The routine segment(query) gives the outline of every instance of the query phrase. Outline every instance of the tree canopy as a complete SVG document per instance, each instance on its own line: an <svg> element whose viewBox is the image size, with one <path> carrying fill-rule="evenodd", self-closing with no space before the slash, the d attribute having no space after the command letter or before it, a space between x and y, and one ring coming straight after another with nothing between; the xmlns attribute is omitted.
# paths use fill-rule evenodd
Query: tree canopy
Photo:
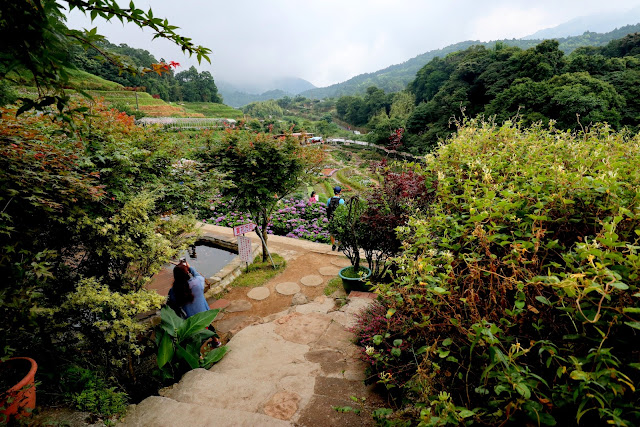
<svg viewBox="0 0 640 427"><path fill-rule="evenodd" d="M212 168L217 168L225 174L225 184L221 196L231 203L238 212L248 212L260 228L264 242L268 240L267 227L271 214L279 201L300 186L308 174L319 169L324 154L317 149L301 146L299 140L290 136L275 138L271 135L237 130L228 130L223 140L216 146L202 154L203 161ZM266 261L267 251L263 249L263 260Z"/></svg>
<svg viewBox="0 0 640 427"><path fill-rule="evenodd" d="M626 126L633 131L640 129L640 88L640 35L631 34L604 47L582 47L567 57L556 40L547 40L526 50L497 43L491 49L479 45L435 59L424 66L407 86L408 95L415 97L414 109L407 108L405 95L386 95L391 108L376 110L379 89L370 88L364 97L350 96L341 97L336 102L337 116L354 125L366 125L371 131L369 141L384 144L399 127L405 129L402 144L414 153L425 153L434 148L438 141L446 138L456 130L456 124L464 117L482 116L495 118L498 122L515 119L526 125L539 121L547 122L552 119L559 128L570 129L605 121L616 130ZM390 113L400 109L405 112L402 117Z"/></svg>
<svg viewBox="0 0 640 427"><path fill-rule="evenodd" d="M98 43L105 38L97 33L97 28L86 30L77 30L68 28L65 23L66 19L65 13L75 9L89 15L92 21L99 17L108 21L114 19L151 30L156 38L165 38L175 43L182 48L183 52L196 56L199 62L203 59L209 61L210 49L195 45L190 38L179 35L176 31L178 27L172 25L165 19L155 17L151 9L145 11L136 7L134 1L130 2L128 7L123 8L114 0L27 0L23 2L8 1L0 3L0 36L4 42L0 45L0 81L12 78L12 73L30 73L41 95L36 101L26 98L22 99L23 104L18 113L34 107L41 108L55 104L61 111L68 103L68 98L63 92L68 80L68 75L64 68L70 65L68 51L74 44L86 48L94 48L108 61L119 68L138 74L153 70L159 74L168 71L168 67L149 64L150 68L145 69L123 62L117 57L99 49Z"/></svg>

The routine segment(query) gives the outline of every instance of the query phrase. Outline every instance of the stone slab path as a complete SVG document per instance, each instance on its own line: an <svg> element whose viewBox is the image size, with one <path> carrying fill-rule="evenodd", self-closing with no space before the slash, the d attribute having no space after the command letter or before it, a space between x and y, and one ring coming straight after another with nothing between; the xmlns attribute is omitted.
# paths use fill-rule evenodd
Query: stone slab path
<svg viewBox="0 0 640 427"><path fill-rule="evenodd" d="M348 260L330 250L330 246L292 239L270 236L271 251L284 256L288 263L284 271L260 288L234 288L221 299L211 303L211 308L222 308L221 313L215 323L218 332L229 338L227 355L209 370L197 369L186 373L180 382L132 406L122 424L128 426L182 425L195 426L350 426L374 425L369 411L386 405L371 386L364 386L365 365L358 357L360 349L354 345L348 328L353 325L356 314L375 300L374 294L352 292L345 306L338 307L336 298L322 295L323 288L341 267L349 265ZM366 401L361 415L336 412L334 406L359 406L351 400L352 396ZM219 233L231 232L209 227L204 230ZM336 294L344 296L344 290Z"/></svg>
<svg viewBox="0 0 640 427"><path fill-rule="evenodd" d="M227 344L230 351L223 360L209 370L197 369L186 373L178 384L161 391L161 396L152 396L131 408L123 422L127 426L179 425L200 426L327 426L374 425L367 409L384 404L371 387L363 384L365 365L358 359L359 349L351 342L352 334L345 329L353 324L354 314L372 302L372 298L352 297L348 304L338 309L330 298L320 297L313 302L295 307L259 320L235 334ZM366 399L365 414L337 413L332 406L353 406L350 396Z"/></svg>

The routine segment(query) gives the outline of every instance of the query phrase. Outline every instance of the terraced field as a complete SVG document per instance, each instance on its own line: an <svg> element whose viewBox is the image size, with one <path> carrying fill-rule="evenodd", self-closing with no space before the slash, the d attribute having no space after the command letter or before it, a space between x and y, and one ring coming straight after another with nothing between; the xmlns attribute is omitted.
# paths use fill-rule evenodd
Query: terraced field
<svg viewBox="0 0 640 427"><path fill-rule="evenodd" d="M343 197L346 198L371 188L378 184L378 177L374 176L368 168L372 161L378 161L382 158L376 152L361 150L351 150L345 147L336 147L329 150L325 166L326 173L321 176L318 182L308 188L308 191L316 191L320 196L321 200L325 200L333 195L333 188L339 185L343 190ZM328 172L334 169L338 169L333 173Z"/></svg>
<svg viewBox="0 0 640 427"><path fill-rule="evenodd" d="M122 85L104 79L89 73L78 70L66 70L70 77L68 91L73 92L73 89L84 91L97 99L101 99L110 104L127 106L132 109L137 107L149 117L164 117L225 118L238 119L243 117L243 112L223 104L211 103L173 103L154 98L148 92L137 92L137 104L136 100L136 92L124 90ZM37 90L28 76L16 76L14 77L21 85L18 89L20 96L37 97Z"/></svg>

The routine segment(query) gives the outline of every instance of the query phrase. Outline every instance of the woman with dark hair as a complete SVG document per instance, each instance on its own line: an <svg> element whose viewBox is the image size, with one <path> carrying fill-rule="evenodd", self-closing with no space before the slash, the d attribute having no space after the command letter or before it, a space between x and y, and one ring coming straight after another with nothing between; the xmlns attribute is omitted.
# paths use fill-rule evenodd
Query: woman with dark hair
<svg viewBox="0 0 640 427"><path fill-rule="evenodd" d="M204 289L205 281L204 277L188 264L184 258L173 268L174 281L173 285L169 292L167 304L180 316L186 318L190 317L198 313L210 310L204 294ZM221 344L217 337L213 337L213 347L219 347ZM213 326L209 325L208 329L215 333Z"/></svg>
<svg viewBox="0 0 640 427"><path fill-rule="evenodd" d="M204 295L205 278L192 267L191 268L185 258L173 268L174 281L172 289L169 292L170 306L174 305L181 308L184 312L186 317L190 317L200 312L210 310Z"/></svg>

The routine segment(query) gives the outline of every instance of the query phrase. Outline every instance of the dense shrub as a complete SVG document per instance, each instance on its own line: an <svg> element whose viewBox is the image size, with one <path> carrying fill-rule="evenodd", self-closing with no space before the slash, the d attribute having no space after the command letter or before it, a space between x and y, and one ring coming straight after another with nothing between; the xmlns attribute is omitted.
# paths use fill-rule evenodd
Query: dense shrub
<svg viewBox="0 0 640 427"><path fill-rule="evenodd" d="M372 272L372 280L379 281L384 277L391 264L388 260L400 252L401 242L396 233L398 227L406 225L411 213L418 209L426 210L433 199L433 194L437 185L434 177L426 178L412 169L416 166L403 163L388 164L386 160L372 165L373 172L380 176L380 184L361 195L352 197L346 204L338 208L329 226L330 230L339 242L345 255L350 259L355 269L359 268L359 252L363 251L369 268Z"/></svg>
<svg viewBox="0 0 640 427"><path fill-rule="evenodd" d="M176 173L173 164L185 155L185 149L165 134L135 126L131 117L97 103L83 104L91 115L68 117L71 123L63 123L46 114L25 113L16 118L16 109L0 109L0 247L0 272L4 281L0 291L0 359L15 355L26 355L37 359L44 381L38 392L54 389L57 369L62 360L81 366L101 366L111 386L136 382L134 371L147 342L142 339L149 325L138 321L141 314L158 308L165 298L142 289L152 275L194 238L184 236L195 231L195 216L174 216L161 219L159 213L169 210L176 214L191 211L182 197L173 197L170 188L181 188L188 196L184 174ZM95 396L86 395L82 400L87 402Z"/></svg>
<svg viewBox="0 0 640 427"><path fill-rule="evenodd" d="M424 165L424 176L438 176L437 196L428 214L416 216L401 231L405 252L400 258L395 283L379 286L389 323L397 316L405 318L401 347L393 344L398 334L359 334L362 345L369 347L368 360L384 354L384 363L372 363L379 381L403 391L396 417L432 425L451 423L559 425L597 423L633 425L640 423L640 396L636 390L640 377L639 239L640 231L640 137L611 131L605 124L576 135L538 125L524 130L510 124L500 127L473 122L461 128L457 136ZM388 349L396 347L396 355L388 356ZM408 363L412 365L411 375L406 375Z"/></svg>
<svg viewBox="0 0 640 427"><path fill-rule="evenodd" d="M66 400L79 410L89 412L95 415L109 417L115 414L122 413L127 409L128 399L126 393L116 391L115 387L109 387L109 382L102 377L98 372L84 368L75 365L71 365L64 368L60 375L60 388Z"/></svg>

